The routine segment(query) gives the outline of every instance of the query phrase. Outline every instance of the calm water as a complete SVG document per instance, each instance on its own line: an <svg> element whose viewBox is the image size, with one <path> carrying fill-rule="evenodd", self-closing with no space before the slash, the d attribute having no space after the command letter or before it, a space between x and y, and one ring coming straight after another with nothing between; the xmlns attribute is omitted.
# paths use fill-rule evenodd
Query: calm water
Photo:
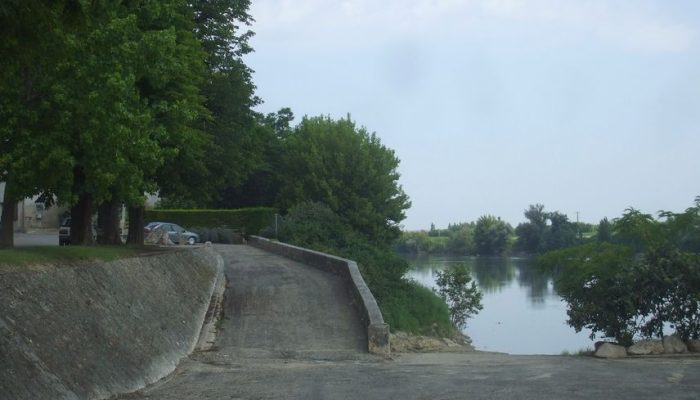
<svg viewBox="0 0 700 400"><path fill-rule="evenodd" d="M554 289L551 276L543 274L536 270L528 258L500 257L467 257L431 256L407 259L412 266L409 276L427 287L435 288L434 271L441 270L454 263L465 262L471 269L472 276L483 293L483 308L478 315L470 319L464 332L473 339L473 344L478 350L504 352L512 354L559 354L563 351L575 352L581 349L592 348L594 343L589 339L589 331L577 333L566 324L566 305Z"/></svg>

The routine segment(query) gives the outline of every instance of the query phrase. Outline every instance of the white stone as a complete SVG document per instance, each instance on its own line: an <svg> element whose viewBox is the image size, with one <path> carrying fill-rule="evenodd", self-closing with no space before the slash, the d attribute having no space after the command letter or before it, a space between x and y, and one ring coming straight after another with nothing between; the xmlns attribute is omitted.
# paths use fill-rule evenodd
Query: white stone
<svg viewBox="0 0 700 400"><path fill-rule="evenodd" d="M662 341L658 340L643 340L631 346L627 350L628 355L641 355L662 354L664 351L664 347Z"/></svg>
<svg viewBox="0 0 700 400"><path fill-rule="evenodd" d="M623 358L627 356L627 350L622 346L611 343L606 342L599 346L597 350L595 351L594 356L600 358Z"/></svg>
<svg viewBox="0 0 700 400"><path fill-rule="evenodd" d="M663 336L663 342L664 352L669 354L682 353L688 353L688 348L684 342L678 336L674 335L672 336Z"/></svg>

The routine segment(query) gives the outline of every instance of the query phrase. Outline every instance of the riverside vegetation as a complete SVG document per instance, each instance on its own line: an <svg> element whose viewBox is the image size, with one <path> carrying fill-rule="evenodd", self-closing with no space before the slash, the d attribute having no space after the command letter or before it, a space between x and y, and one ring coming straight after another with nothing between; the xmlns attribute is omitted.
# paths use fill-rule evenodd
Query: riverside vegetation
<svg viewBox="0 0 700 400"><path fill-rule="evenodd" d="M600 231L596 242L548 253L539 258L540 267L556 273L555 286L568 305L568 324L579 331L583 328L590 328L592 340L596 335L614 340L628 347L637 337L648 338L661 337L669 333L664 330L671 327L684 341L700 339L700 196L692 206L680 213L661 211L657 219L631 207L621 217L609 223L609 230Z"/></svg>
<svg viewBox="0 0 700 400"><path fill-rule="evenodd" d="M542 204L535 204L528 207L524 212L526 221L514 227L497 217L490 215L483 215L474 222L449 224L446 229L437 229L433 223L428 231L403 232L395 246L397 252L409 254L439 254L497 256L514 253L531 255L539 254L588 242L594 239L596 228L602 231L606 229L607 220L602 221L597 228L594 224L569 221L567 216L557 211L547 212Z"/></svg>

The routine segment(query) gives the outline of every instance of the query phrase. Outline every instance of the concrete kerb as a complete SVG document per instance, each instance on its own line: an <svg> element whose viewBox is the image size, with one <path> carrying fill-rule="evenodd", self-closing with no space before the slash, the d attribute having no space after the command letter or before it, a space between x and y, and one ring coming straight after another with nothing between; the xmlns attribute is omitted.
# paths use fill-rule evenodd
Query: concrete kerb
<svg viewBox="0 0 700 400"><path fill-rule="evenodd" d="M216 278L211 290L209 307L204 317L201 330L198 339L194 342L195 344L190 352L195 351L206 351L211 349L216 339L216 325L220 317L223 303L223 298L226 286L226 278L224 272L224 261L220 254L216 254ZM210 251L213 251L210 245L205 247Z"/></svg>
<svg viewBox="0 0 700 400"><path fill-rule="evenodd" d="M251 235L247 244L325 271L332 272L345 278L355 298L355 303L367 328L368 348L369 353L385 356L390 355L389 325L384 322L381 312L373 295L366 284L355 261L349 260L331 255Z"/></svg>

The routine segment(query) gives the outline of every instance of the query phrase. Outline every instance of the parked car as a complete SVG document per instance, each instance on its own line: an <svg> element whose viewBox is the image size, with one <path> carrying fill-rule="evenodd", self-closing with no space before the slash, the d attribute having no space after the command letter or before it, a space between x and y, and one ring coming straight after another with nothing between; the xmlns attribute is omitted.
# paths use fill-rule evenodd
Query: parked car
<svg viewBox="0 0 700 400"><path fill-rule="evenodd" d="M70 244L70 235L71 217L66 217L68 218L64 218L60 225L59 230L59 246L64 246Z"/></svg>
<svg viewBox="0 0 700 400"><path fill-rule="evenodd" d="M179 238L184 237L187 244L192 245L200 241L199 235L196 233L188 231L182 227L176 224L167 222L151 222L144 227L144 236L146 236L155 230L162 229L166 231L171 241L175 243L179 243Z"/></svg>
<svg viewBox="0 0 700 400"><path fill-rule="evenodd" d="M71 217L67 217L62 220L59 229L59 246L65 246L71 244ZM92 243L96 242L97 237L97 233L96 228L93 224L91 231L92 231ZM96 220L93 217L93 222Z"/></svg>

